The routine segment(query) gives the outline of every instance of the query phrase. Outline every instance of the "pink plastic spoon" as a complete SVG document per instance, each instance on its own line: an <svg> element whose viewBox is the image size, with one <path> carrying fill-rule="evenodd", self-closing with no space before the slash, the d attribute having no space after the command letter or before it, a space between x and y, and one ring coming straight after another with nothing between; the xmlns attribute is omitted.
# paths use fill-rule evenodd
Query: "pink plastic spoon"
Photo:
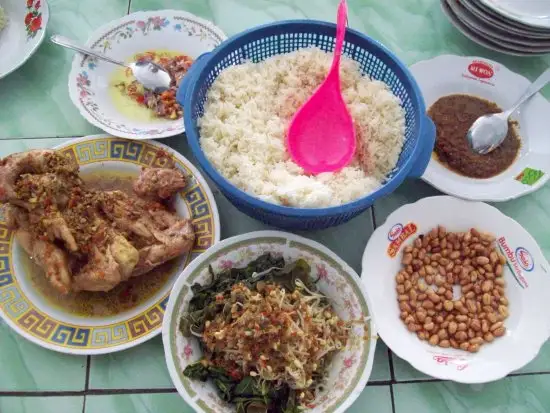
<svg viewBox="0 0 550 413"><path fill-rule="evenodd" d="M336 171L344 167L351 161L356 149L356 139L353 121L341 94L339 68L347 20L347 7L346 0L341 0L338 8L336 41L332 66L325 80L314 93L295 114L292 120L288 131L287 142L288 149L292 159L308 173L313 174Z"/></svg>

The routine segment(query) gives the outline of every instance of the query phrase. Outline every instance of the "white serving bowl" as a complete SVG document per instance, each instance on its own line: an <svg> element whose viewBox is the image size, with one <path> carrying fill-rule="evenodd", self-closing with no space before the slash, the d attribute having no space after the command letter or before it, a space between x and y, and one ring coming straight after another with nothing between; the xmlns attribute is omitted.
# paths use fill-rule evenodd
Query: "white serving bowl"
<svg viewBox="0 0 550 413"><path fill-rule="evenodd" d="M155 156L160 151L166 153L174 166L181 170L188 180L188 186L174 197L174 207L177 214L191 220L195 231L195 242L191 250L175 259L172 271L167 280L151 297L132 308L114 315L89 317L72 313L46 299L35 287L29 268L25 263L28 254L16 242L12 231L7 229L0 207L0 315L14 331L36 344L51 350L72 354L86 355L110 353L130 348L150 339L160 333L164 312L172 284L188 264L219 240L221 231L216 203L207 183L195 167L184 157L163 144L153 141L134 141L102 135L73 139L54 148L79 163L81 174L107 173L139 176L140 169L147 166L163 166L166 159Z"/></svg>
<svg viewBox="0 0 550 413"><path fill-rule="evenodd" d="M367 324L370 337L376 337L376 329L369 317L369 304L359 277L347 264L327 248L316 242L289 233L274 231L259 231L233 237L216 244L192 263L177 280L172 290L163 322L163 339L166 361L172 379L179 393L190 406L198 412L235 412L234 407L222 401L218 395L213 384L209 382L194 381L184 377L182 373L186 366L200 359L202 354L197 339L184 337L179 330L179 321L193 295L190 288L195 283L206 284L211 277L207 268L211 264L215 273L224 268L237 266L242 267L266 252L282 255L288 263L303 257L310 265L314 279L319 278L318 287L332 302L337 313L343 320L358 319L369 320ZM329 378L324 392L320 393L307 412L323 413L336 412L344 412L362 392L371 373L376 343L374 339L364 340L364 325L358 324L352 329L350 339L351 345L339 352L331 362Z"/></svg>
<svg viewBox="0 0 550 413"><path fill-rule="evenodd" d="M161 10L133 13L108 23L97 30L90 36L85 45L119 61L129 61L138 53L149 51L164 50L179 52L187 55L194 59L211 50L227 37L222 31L210 22L183 11L169 10ZM116 108L110 93L110 81L118 66L110 63L76 54L74 58L69 78L69 89L71 100L84 118L94 125L115 136L137 139L153 139L176 135L184 132L183 119L171 120L150 118L137 120L126 116Z"/></svg>
<svg viewBox="0 0 550 413"><path fill-rule="evenodd" d="M7 20L7 24L3 30L0 30L0 79L14 71L26 62L38 48L42 42L44 38L49 18L49 12L48 5L46 0L3 0L0 5L4 10Z"/></svg>
<svg viewBox="0 0 550 413"><path fill-rule="evenodd" d="M519 133L521 140L521 147L519 155L511 166L499 175L486 179L470 178L451 171L432 157L422 179L444 193L466 199L493 202L510 200L538 190L550 179L550 140L547 135L550 125L550 103L538 93L511 117L519 122ZM504 110L510 108L525 91L530 83L528 79L511 71L497 62L478 57L466 57L450 55L442 55L435 58L415 63L410 68L421 90L428 108L440 98L452 94L470 94L494 102ZM518 178L526 168L541 171L543 175L535 182L528 184Z"/></svg>
<svg viewBox="0 0 550 413"><path fill-rule="evenodd" d="M546 340L550 337L550 267L534 239L516 222L493 207L483 203L466 201L447 196L438 196L423 199L415 203L403 206L390 215L382 226L376 229L369 241L363 257L362 268L362 280L368 288L367 294L372 304L371 311L379 330L379 335L393 352L419 370L437 378L466 383L482 383L499 379L532 361ZM503 253L507 256L508 261L504 271L510 316L505 320L506 334L492 343L484 344L476 354L450 348L433 347L409 331L401 320L398 306L395 277L401 267L402 249L420 234L428 232L439 225L443 225L450 231L464 231L475 228L495 235ZM389 253L389 249L396 250L395 255Z"/></svg>

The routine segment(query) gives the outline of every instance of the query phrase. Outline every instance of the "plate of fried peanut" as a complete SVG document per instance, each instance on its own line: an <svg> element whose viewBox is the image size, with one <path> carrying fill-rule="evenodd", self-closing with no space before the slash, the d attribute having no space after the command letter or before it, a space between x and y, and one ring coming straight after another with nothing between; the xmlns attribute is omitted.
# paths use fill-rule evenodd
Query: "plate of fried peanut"
<svg viewBox="0 0 550 413"><path fill-rule="evenodd" d="M497 380L522 367L533 359L550 335L550 320L547 315L550 310L550 267L536 242L521 225L488 204L462 200L447 196L436 196L403 206L390 215L384 224L377 229L369 241L363 257L362 281L368 286L367 292L372 304L372 314L379 329L379 334L391 350L422 372L438 378L466 383L481 383Z"/></svg>

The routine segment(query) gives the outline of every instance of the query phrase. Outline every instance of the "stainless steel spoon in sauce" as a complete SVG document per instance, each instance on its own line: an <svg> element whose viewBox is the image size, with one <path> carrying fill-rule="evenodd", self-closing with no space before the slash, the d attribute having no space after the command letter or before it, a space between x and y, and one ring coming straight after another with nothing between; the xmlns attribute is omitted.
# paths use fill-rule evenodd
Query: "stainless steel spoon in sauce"
<svg viewBox="0 0 550 413"><path fill-rule="evenodd" d="M508 118L523 104L527 101L541 89L550 81L550 68L541 74L527 89L525 92L512 108L501 113L486 115L482 116L475 121L467 132L467 139L472 150L480 154L486 154L497 148L504 140L508 132Z"/></svg>
<svg viewBox="0 0 550 413"><path fill-rule="evenodd" d="M147 89L159 93L169 89L172 80L170 74L161 66L153 62L136 62L127 64L116 60L83 46L77 44L72 40L59 35L53 35L50 40L56 44L108 62L117 65L131 69L133 74L137 81L143 85Z"/></svg>

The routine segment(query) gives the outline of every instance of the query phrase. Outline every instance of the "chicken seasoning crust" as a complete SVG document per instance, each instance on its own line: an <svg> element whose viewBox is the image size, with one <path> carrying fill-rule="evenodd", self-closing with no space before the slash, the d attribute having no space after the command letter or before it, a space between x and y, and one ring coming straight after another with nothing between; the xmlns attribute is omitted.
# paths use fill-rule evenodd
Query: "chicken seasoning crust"
<svg viewBox="0 0 550 413"><path fill-rule="evenodd" d="M350 327L354 321L344 321L338 317L328 299L318 291L315 283L310 278L310 267L303 259L287 265L283 258L277 258L267 252L244 268L232 268L215 275L211 268L212 282L204 286L197 284L191 286L194 294L189 305L189 311L182 316L179 328L185 336L196 335L204 354L204 358L185 367L184 376L204 381L211 378L223 400L236 404L237 411L271 412L297 412L314 400L318 388L322 386L332 356L347 345Z"/></svg>
<svg viewBox="0 0 550 413"><path fill-rule="evenodd" d="M42 268L49 283L62 295L83 291L92 292L107 292L131 278L142 275L191 249L194 242L193 228L189 220L178 216L168 208L170 196L187 185L185 178L177 168L143 168L140 176L133 184L134 194L116 190L97 190L85 184L78 174L80 168L74 161L53 150L35 150L8 156L0 161L0 201L3 205L8 227L14 230L16 239L37 265Z"/></svg>
<svg viewBox="0 0 550 413"><path fill-rule="evenodd" d="M476 154L469 146L466 136L467 132L476 119L483 115L503 112L495 103L474 96L455 94L440 98L429 108L428 114L436 126L436 140L434 152L440 162L452 170L468 177L484 179L492 177L501 173L511 166L518 154L521 144L516 128L516 122L509 121L509 131L501 145L491 152L485 155Z"/></svg>

